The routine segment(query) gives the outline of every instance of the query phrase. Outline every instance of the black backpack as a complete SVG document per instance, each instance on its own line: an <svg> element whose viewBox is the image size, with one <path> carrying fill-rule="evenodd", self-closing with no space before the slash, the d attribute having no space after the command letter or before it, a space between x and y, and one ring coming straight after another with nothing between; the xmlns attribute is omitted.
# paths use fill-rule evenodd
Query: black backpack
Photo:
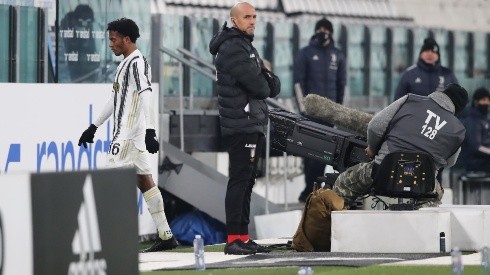
<svg viewBox="0 0 490 275"><path fill-rule="evenodd" d="M381 164L377 168L375 173L372 194L380 196L421 199L422 198L433 198L437 197L435 190L435 168L432 157L426 153L414 152L394 152L389 154L383 159Z"/></svg>

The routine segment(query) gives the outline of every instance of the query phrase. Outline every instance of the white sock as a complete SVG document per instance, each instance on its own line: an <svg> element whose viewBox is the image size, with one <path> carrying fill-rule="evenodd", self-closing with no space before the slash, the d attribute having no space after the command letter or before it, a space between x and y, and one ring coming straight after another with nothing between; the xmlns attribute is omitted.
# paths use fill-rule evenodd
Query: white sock
<svg viewBox="0 0 490 275"><path fill-rule="evenodd" d="M173 235L168 223L165 215L163 201L161 193L157 186L155 186L143 194L145 200L148 206L148 209L157 227L158 232L159 236L162 240L166 240L170 239Z"/></svg>

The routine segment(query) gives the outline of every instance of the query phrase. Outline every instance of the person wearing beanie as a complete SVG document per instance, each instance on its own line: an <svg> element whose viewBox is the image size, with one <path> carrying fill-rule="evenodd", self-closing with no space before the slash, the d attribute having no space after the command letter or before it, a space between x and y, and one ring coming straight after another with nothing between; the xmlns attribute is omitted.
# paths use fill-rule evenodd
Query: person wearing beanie
<svg viewBox="0 0 490 275"><path fill-rule="evenodd" d="M297 97L300 110L303 114L302 102L302 98L311 93L325 97L337 103L342 104L344 97L344 92L347 80L347 61L343 52L335 46L335 42L333 38L334 29L332 24L327 18L322 18L316 22L314 29L314 33L310 40L309 44L299 50L296 56L293 71L293 77L295 93ZM304 172L306 185L299 198L299 202L305 202L307 197L313 190L313 185L317 178L324 175L325 168L325 164L309 159L304 159Z"/></svg>
<svg viewBox="0 0 490 275"><path fill-rule="evenodd" d="M482 106L481 108L477 108L477 109L481 109L480 112L485 115L488 113L488 107L490 104L490 94L489 90L483 87L479 87L481 88L476 89L473 95L472 100L472 106L475 107Z"/></svg>
<svg viewBox="0 0 490 275"><path fill-rule="evenodd" d="M367 128L367 142L368 146L365 151L372 161L365 163L360 163L351 167L339 175L331 189L343 199L347 207L354 205L356 199L369 193L373 185L373 179L380 170L380 165L387 155L394 152L425 153L431 157L434 165L433 170L434 176L440 168L454 165L459 155L461 146L465 136L465 128L455 115L463 109L468 102L468 94L466 90L457 84L450 84L442 91L434 92L427 96L412 94L406 95L392 103L376 114L369 122ZM432 207L440 204L443 192L440 182L435 178L435 188L436 198L422 199L417 202L418 207Z"/></svg>
<svg viewBox="0 0 490 275"><path fill-rule="evenodd" d="M472 103L465 118L461 120L466 129L466 136L462 148L461 157L458 163L468 172L481 172L490 173L490 121L488 118L488 112L490 104L490 93L488 89L482 87L475 90L472 99Z"/></svg>
<svg viewBox="0 0 490 275"><path fill-rule="evenodd" d="M451 70L441 65L440 60L441 59L440 48L437 42L432 38L429 37L424 39L423 44L420 50L417 63L407 68L402 75L395 92L394 100L396 100L407 94L411 93L425 96L435 91L441 91L445 89L448 84L459 82ZM442 169L438 173L438 180L442 181Z"/></svg>
<svg viewBox="0 0 490 275"><path fill-rule="evenodd" d="M328 31L329 34L333 34L333 26L331 22L327 19L326 18L322 18L322 19L316 22L314 32L316 33L321 31L323 32ZM323 31L322 29L323 27Z"/></svg>
<svg viewBox="0 0 490 275"><path fill-rule="evenodd" d="M417 94L426 96L435 91L440 91L444 90L446 86L452 83L459 83L453 72L449 68L442 66L440 62L441 58L440 48L438 44L434 39L429 37L424 39L423 44L420 50L417 63L407 68L403 73L396 89L394 99L396 100L409 93Z"/></svg>
<svg viewBox="0 0 490 275"><path fill-rule="evenodd" d="M462 87L459 85L454 83L449 85L448 84L447 88L442 91L445 95L449 97L452 102L454 106L454 115L458 115L465 107L468 103L468 94L466 90Z"/></svg>

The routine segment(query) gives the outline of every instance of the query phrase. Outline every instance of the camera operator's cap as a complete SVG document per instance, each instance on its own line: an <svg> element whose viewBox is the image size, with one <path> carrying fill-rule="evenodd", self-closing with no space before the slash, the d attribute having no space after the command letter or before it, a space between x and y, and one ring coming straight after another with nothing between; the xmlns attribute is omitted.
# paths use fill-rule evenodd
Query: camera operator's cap
<svg viewBox="0 0 490 275"><path fill-rule="evenodd" d="M424 39L424 42L422 46L419 54L425 51L427 51L429 50L438 54L439 55L440 55L439 46L436 41L432 38L428 38Z"/></svg>
<svg viewBox="0 0 490 275"><path fill-rule="evenodd" d="M315 32L319 30L322 27L327 28L325 29L329 30L330 34L333 34L333 26L331 22L325 18L323 18L316 22L315 27Z"/></svg>
<svg viewBox="0 0 490 275"><path fill-rule="evenodd" d="M465 107L468 103L468 94L466 90L464 88L457 84L452 83L447 86L445 90L441 92L445 94L451 99L455 107L455 115L459 114Z"/></svg>
<svg viewBox="0 0 490 275"><path fill-rule="evenodd" d="M481 88L476 89L473 95L473 101L478 101L484 98L489 98L490 100L490 94L489 90L483 87L479 87Z"/></svg>

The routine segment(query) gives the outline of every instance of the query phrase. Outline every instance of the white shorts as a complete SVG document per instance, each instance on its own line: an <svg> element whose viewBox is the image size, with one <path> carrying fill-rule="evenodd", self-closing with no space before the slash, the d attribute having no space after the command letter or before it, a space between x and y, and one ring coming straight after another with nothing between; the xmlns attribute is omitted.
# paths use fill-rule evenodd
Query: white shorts
<svg viewBox="0 0 490 275"><path fill-rule="evenodd" d="M137 149L133 140L124 140L122 141L116 141L112 143L107 156L107 161L106 166L109 168L136 168L136 173L140 175L151 175L150 160L149 151Z"/></svg>

